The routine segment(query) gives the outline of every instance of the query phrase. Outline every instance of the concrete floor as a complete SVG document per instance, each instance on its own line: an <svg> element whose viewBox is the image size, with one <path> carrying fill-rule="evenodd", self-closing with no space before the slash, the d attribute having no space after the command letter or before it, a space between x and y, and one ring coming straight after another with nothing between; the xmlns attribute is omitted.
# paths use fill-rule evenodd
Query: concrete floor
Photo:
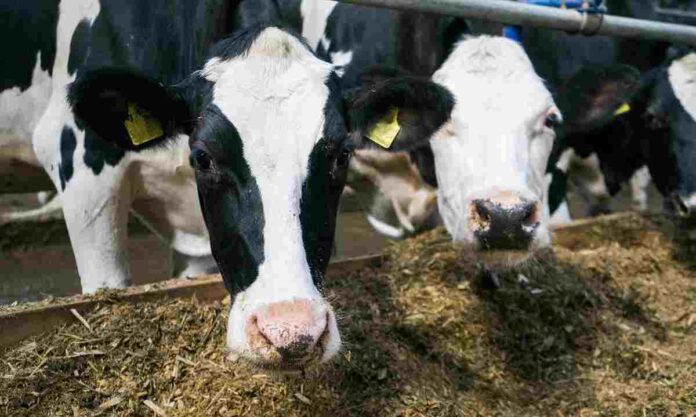
<svg viewBox="0 0 696 417"><path fill-rule="evenodd" d="M63 225L59 223L57 232L58 236L50 239L49 244L26 249L0 252L0 304L39 299L48 295L59 296L73 294L80 291L79 280L71 248ZM164 244L152 235L144 232L142 226L129 243L132 275L135 284L154 282L170 278L172 269L171 251ZM387 240L374 232L361 212L340 213L337 224L335 258L345 258L380 252ZM31 207L36 201L34 196L0 195L0 211L5 210L9 207L13 209ZM583 217L586 212L585 204L576 196L571 196L570 201L571 213L576 217ZM630 207L630 197L625 189L615 200L614 207L617 211L624 210ZM650 189L649 197L651 209L658 210L661 206L661 198L654 188Z"/></svg>

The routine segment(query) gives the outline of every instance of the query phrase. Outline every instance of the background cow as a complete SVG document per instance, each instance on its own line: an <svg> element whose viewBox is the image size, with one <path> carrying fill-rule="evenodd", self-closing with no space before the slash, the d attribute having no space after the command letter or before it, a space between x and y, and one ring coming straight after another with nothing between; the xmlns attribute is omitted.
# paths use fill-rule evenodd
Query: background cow
<svg viewBox="0 0 696 417"><path fill-rule="evenodd" d="M259 27L239 33L214 45L203 66L168 88L142 71L126 70L112 67L85 71L70 88L70 99L77 123L104 145L118 150L137 167L151 167L170 176L148 176L153 185L166 181L187 181L194 193L194 172L200 205L210 237L210 246L227 288L233 297L228 328L229 350L264 366L296 368L315 361L327 361L339 350L340 342L335 316L320 291L330 256L338 205L353 144L361 145L363 135L393 107L398 107L406 122L395 141L395 149L408 144L416 132L427 136L442 125L450 115L452 100L446 89L426 80L391 78L378 87L356 91L357 96L344 103L333 67L317 58L299 37L275 27ZM189 147L191 166L176 158L186 155ZM123 187L123 181L110 186ZM68 181L65 190L75 185Z"/></svg>
<svg viewBox="0 0 696 417"><path fill-rule="evenodd" d="M386 69L381 73L366 73L367 63L395 66L419 75L428 76L451 92L457 102L450 121L434 136L415 144L410 151L424 179L438 186L440 215L455 240L483 250L512 250L511 254L526 255L528 250L547 245L550 241L543 206L545 196L543 175L553 141L553 126L562 120L550 94L536 75L524 52L514 43L500 38L473 38L457 42L469 27L463 20L443 16L375 9L317 0L302 2L302 32L318 53L342 69L342 81L345 87L380 85L380 78L392 72ZM520 259L512 255L507 260Z"/></svg>
<svg viewBox="0 0 696 417"><path fill-rule="evenodd" d="M646 166L658 189L665 198L665 205L688 217L693 211L691 199L694 188L692 179L694 175L692 149L696 144L693 133L693 119L688 116L686 97L691 94L694 85L683 81L693 77L678 58L687 54L684 50L668 52L669 45L662 42L612 38L600 36L587 38L541 29L528 28L523 30L523 42L537 70L549 83L551 89L559 98L559 105L566 116L567 125L558 143L554 161L569 147L583 158L597 155L608 193L614 196L624 184L630 182L639 207L644 207L644 190L647 179ZM610 13L645 19L658 19L651 1L609 0L607 4ZM682 75L681 82L674 76L677 72ZM589 114L592 123L584 123Z"/></svg>

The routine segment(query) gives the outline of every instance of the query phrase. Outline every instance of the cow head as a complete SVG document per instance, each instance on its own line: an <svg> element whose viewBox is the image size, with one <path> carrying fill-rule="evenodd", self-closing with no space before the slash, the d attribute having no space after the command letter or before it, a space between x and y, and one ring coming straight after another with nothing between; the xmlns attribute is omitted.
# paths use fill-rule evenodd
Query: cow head
<svg viewBox="0 0 696 417"><path fill-rule="evenodd" d="M335 314L322 295L323 278L331 253L337 209L352 149L347 126L356 132L369 131L374 120L359 116L377 100L385 111L392 106L404 106L404 114L412 115L414 126L433 126L434 131L445 118L437 108L428 118L409 108L405 92L393 91L389 95L363 92L364 102L344 105L332 67L317 58L300 38L276 27L260 27L239 33L214 45L207 63L178 86L167 87L130 71L104 69L80 75L68 95L77 121L103 139L133 152L159 152L179 137L188 135L191 165L195 174L201 207L210 237L212 251L232 299L228 325L227 345L230 351L257 364L278 369L293 369L330 359L341 345ZM395 80L433 97L441 90L426 81ZM403 126L402 133L408 137L411 126Z"/></svg>
<svg viewBox="0 0 696 417"><path fill-rule="evenodd" d="M455 98L456 102L449 121L431 137L430 143L434 156L440 214L453 239L483 251L508 254L507 260L513 263L526 258L530 251L547 246L550 241L544 204L546 189L545 170L555 137L554 128L562 119L550 93L535 72L526 54L518 44L507 39L492 37L479 37L464 40L457 45L447 60L433 76L434 81L448 89Z"/></svg>

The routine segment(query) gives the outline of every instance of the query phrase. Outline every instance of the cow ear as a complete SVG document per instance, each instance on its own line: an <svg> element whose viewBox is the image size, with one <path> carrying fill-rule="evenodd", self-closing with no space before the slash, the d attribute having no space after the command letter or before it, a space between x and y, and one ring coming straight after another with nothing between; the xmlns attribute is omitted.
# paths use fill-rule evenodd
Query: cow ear
<svg viewBox="0 0 696 417"><path fill-rule="evenodd" d="M180 133L191 133L191 119L189 109L186 103L178 92L144 76L128 70L111 68L106 68L89 72L82 75L69 87L68 97L78 126L90 129L100 137L122 149L139 151L160 144Z"/></svg>
<svg viewBox="0 0 696 417"><path fill-rule="evenodd" d="M454 105L454 98L446 88L426 79L400 75L392 76L382 73L369 78L359 88L349 91L345 98L351 135L359 148L378 146L393 151L411 150L427 144L430 138L451 116L451 112Z"/></svg>
<svg viewBox="0 0 696 417"><path fill-rule="evenodd" d="M615 65L604 67L586 67L581 70L566 83L561 90L557 102L564 117L564 128L570 132L580 132L592 130L603 126L612 121L615 117L631 111L630 102L638 92L641 85L641 76L639 71L632 66L624 65Z"/></svg>

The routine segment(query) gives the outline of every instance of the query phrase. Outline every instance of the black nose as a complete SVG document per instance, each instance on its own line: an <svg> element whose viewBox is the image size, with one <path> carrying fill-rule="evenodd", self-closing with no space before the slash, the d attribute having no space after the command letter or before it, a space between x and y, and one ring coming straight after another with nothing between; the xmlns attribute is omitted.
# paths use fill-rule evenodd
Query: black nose
<svg viewBox="0 0 696 417"><path fill-rule="evenodd" d="M526 249L530 246L535 231L539 224L538 206L533 203L524 201L513 205L504 205L489 199L477 199L472 202L473 209L471 214L472 228L477 239L482 249L491 250L521 250Z"/></svg>

